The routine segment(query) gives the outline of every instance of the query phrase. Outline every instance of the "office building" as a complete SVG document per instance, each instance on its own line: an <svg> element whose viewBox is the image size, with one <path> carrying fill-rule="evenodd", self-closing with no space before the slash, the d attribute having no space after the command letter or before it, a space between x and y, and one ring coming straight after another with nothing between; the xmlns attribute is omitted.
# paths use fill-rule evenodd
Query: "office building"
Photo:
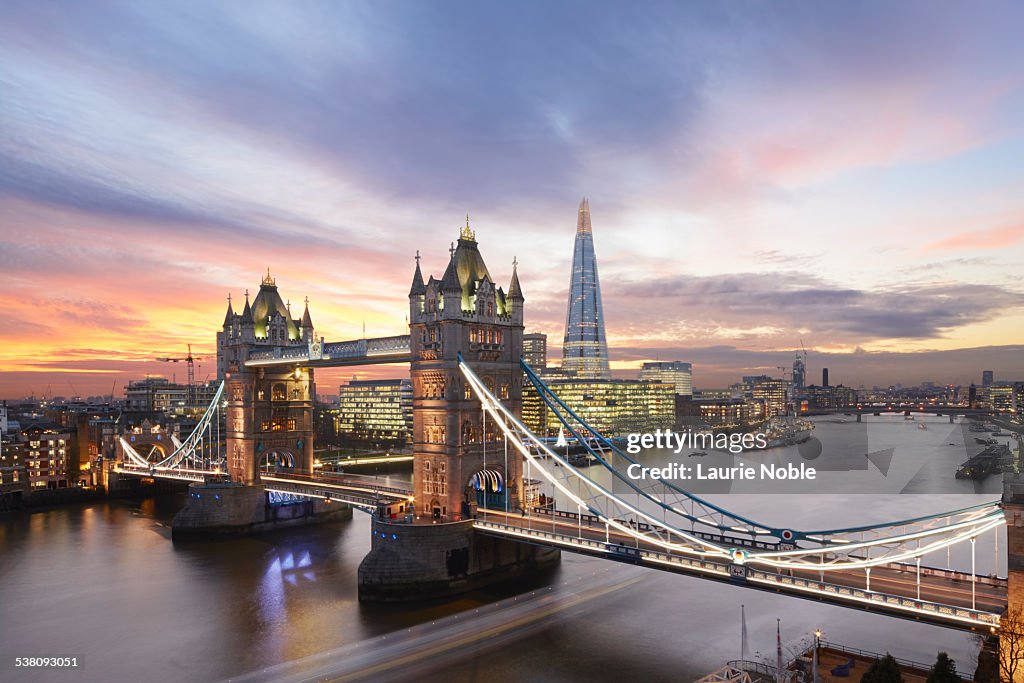
<svg viewBox="0 0 1024 683"><path fill-rule="evenodd" d="M205 411L216 393L220 382L210 382L192 387L190 403L190 393L188 384L174 383L162 377L149 377L143 380L131 382L125 387L125 412L155 412L173 415L182 415Z"/></svg>
<svg viewBox="0 0 1024 683"><path fill-rule="evenodd" d="M338 436L349 440L373 443L404 445L410 441L413 423L412 402L412 385L410 379L385 379L381 380L354 380L339 387L338 411L335 420L335 431Z"/></svg>
<svg viewBox="0 0 1024 683"><path fill-rule="evenodd" d="M632 380L604 380L557 375L543 378L552 391L583 420L606 437L621 437L629 434L671 428L675 422L675 386L667 383ZM561 422L543 403L531 385L524 388L523 413L524 424L538 436L557 436Z"/></svg>
<svg viewBox="0 0 1024 683"><path fill-rule="evenodd" d="M982 386L985 387L991 386L994 382L994 372L991 370L984 370L982 374Z"/></svg>
<svg viewBox="0 0 1024 683"><path fill-rule="evenodd" d="M985 402L984 406L996 413L1013 413L1015 409L1014 396L1015 393L1013 385L991 385L983 389L985 392Z"/></svg>
<svg viewBox="0 0 1024 683"><path fill-rule="evenodd" d="M547 367L547 335L540 333L528 333L523 335L523 358L528 365L535 370L541 370Z"/></svg>
<svg viewBox="0 0 1024 683"><path fill-rule="evenodd" d="M611 377L598 271L593 240L590 212L588 200L584 197L579 207L570 283L566 328L563 346L563 370L574 372L577 377L607 379Z"/></svg>
<svg viewBox="0 0 1024 683"><path fill-rule="evenodd" d="M739 427L762 419L764 409L762 404L758 402L750 402L737 398L709 398L695 397L690 400L685 400L677 402L678 425L683 426Z"/></svg>
<svg viewBox="0 0 1024 683"><path fill-rule="evenodd" d="M643 363L640 373L640 380L652 381L673 384L677 395L693 397L692 376L692 364L679 361L655 361Z"/></svg>
<svg viewBox="0 0 1024 683"><path fill-rule="evenodd" d="M786 380L762 376L754 379L751 385L751 398L762 403L765 408L765 415L769 417L785 414L788 400L789 384Z"/></svg>
<svg viewBox="0 0 1024 683"><path fill-rule="evenodd" d="M798 351L794 360L792 367L792 384L795 389L801 389L805 386L806 374L805 362Z"/></svg>

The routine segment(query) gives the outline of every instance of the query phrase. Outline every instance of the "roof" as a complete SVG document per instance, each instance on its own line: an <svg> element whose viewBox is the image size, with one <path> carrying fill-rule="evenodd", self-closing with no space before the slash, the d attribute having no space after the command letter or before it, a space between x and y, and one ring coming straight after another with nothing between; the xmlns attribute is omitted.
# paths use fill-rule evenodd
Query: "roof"
<svg viewBox="0 0 1024 683"><path fill-rule="evenodd" d="M448 289L449 283L456 284L461 291L462 295L461 306L463 310L469 310L473 308L472 299L476 294L478 283L485 278L493 282L488 270L479 251L477 241L464 236L459 239L452 259L442 281L442 289Z"/></svg>
<svg viewBox="0 0 1024 683"><path fill-rule="evenodd" d="M308 296L305 300L305 307L301 322L302 327L303 331L308 331L313 329L313 325L311 319L308 306Z"/></svg>
<svg viewBox="0 0 1024 683"><path fill-rule="evenodd" d="M420 267L418 251L417 253L416 267L409 294L410 297L424 295L426 291Z"/></svg>
<svg viewBox="0 0 1024 683"><path fill-rule="evenodd" d="M262 283L259 291L252 305L251 314L255 329L256 337L267 337L268 318L272 315L279 315L285 319L289 340L300 339L298 328L280 295L275 284L267 277Z"/></svg>
<svg viewBox="0 0 1024 683"><path fill-rule="evenodd" d="M517 272L517 261L513 260L513 271L512 278L508 294L508 299L516 299L520 301L524 300Z"/></svg>
<svg viewBox="0 0 1024 683"><path fill-rule="evenodd" d="M224 321L224 326L228 326L232 324L234 319L234 314L230 298L230 296L228 300L228 305L226 315Z"/></svg>

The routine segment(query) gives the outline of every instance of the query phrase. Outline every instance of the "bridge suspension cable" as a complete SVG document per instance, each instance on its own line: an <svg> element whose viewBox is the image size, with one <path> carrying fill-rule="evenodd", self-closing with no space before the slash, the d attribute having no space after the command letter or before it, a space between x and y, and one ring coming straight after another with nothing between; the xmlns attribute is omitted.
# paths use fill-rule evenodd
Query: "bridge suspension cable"
<svg viewBox="0 0 1024 683"><path fill-rule="evenodd" d="M523 370L544 401L561 422L612 479L612 491L570 463L569 458L560 456L529 430L496 399L460 356L460 368L483 407L526 460L527 468L540 474L581 509L586 509L608 526L627 536L675 552L708 557L722 556L734 563L760 565L779 570L847 571L910 561L918 564L922 556L972 539L1005 523L997 501L957 510L876 525L809 532L763 525L696 496L665 480L654 480L659 491L637 485L617 464L640 464L587 424L547 387L525 362L521 361ZM624 498L636 496L635 504Z"/></svg>
<svg viewBox="0 0 1024 683"><path fill-rule="evenodd" d="M214 471L223 466L227 455L221 450L220 410L225 382L221 382L215 393L211 402L188 437L183 441L171 434L171 440L174 450L164 459L154 462L144 457L122 436L119 440L123 451L131 466L155 472L162 471L178 470L195 472L200 471Z"/></svg>

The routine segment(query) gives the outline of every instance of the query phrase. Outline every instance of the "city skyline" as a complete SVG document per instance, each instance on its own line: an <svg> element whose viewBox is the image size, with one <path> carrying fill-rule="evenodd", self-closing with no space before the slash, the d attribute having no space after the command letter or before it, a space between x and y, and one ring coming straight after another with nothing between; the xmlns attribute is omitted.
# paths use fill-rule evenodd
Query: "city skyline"
<svg viewBox="0 0 1024 683"><path fill-rule="evenodd" d="M1022 8L1013 4L931 11L928 4L859 8L655 7L642 18L612 5L599 13L580 12L575 5L465 8L443 15L410 5L315 7L216 5L67 7L55 14L36 4L11 2L0 9L0 159L0 259L7 281L0 300L9 317L0 351L0 396L105 394L133 379L175 371L152 359L186 351L211 358L227 295L255 291L268 264L295 307L307 296L318 333L339 340L403 333L414 250L422 250L425 271L443 272L449 244L468 209L497 281L507 282L516 256L526 301L527 330L562 339L576 200L586 194L598 212L604 305L613 371L634 374L644 360L692 361L697 386L724 386L744 374L775 373L805 341L812 380L827 365L836 384L980 383L982 369L994 369L997 379L1024 379L1020 272L1024 240L1021 156L1024 151L1024 50L1014 36ZM209 360L198 379L216 372Z"/></svg>

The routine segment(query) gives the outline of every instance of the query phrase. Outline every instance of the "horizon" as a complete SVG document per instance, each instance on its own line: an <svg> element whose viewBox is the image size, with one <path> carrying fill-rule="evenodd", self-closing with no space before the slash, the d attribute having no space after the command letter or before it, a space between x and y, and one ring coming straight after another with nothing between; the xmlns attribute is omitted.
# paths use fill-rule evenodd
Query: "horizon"
<svg viewBox="0 0 1024 683"><path fill-rule="evenodd" d="M775 374L806 344L809 384L828 366L833 385L979 384L983 369L1002 379L1024 379L1024 311L1019 272L1024 260L1024 75L1024 50L1013 29L1024 10L1012 2L991 13L954 5L941 14L926 3L887 7L655 7L640 17L612 4L600 12L579 12L576 4L467 7L441 14L411 3L310 6L205 4L70 6L57 15L26 1L0 7L0 161L0 263L8 279L0 300L8 316L0 352L0 396L103 395L147 375L171 377L176 369L153 359L184 354L188 343L202 360L198 381L213 373L216 337L230 292L238 303L270 266L284 298L299 306L307 295L318 337L345 340L404 333L415 251L422 253L424 278L440 273L467 210L495 282L506 288L516 256L526 301L526 330L547 333L552 365L560 356L578 199L589 196L614 376L634 375L644 359L693 362L695 386L724 387L746 374ZM320 387L358 378L401 376L403 369L317 372Z"/></svg>

